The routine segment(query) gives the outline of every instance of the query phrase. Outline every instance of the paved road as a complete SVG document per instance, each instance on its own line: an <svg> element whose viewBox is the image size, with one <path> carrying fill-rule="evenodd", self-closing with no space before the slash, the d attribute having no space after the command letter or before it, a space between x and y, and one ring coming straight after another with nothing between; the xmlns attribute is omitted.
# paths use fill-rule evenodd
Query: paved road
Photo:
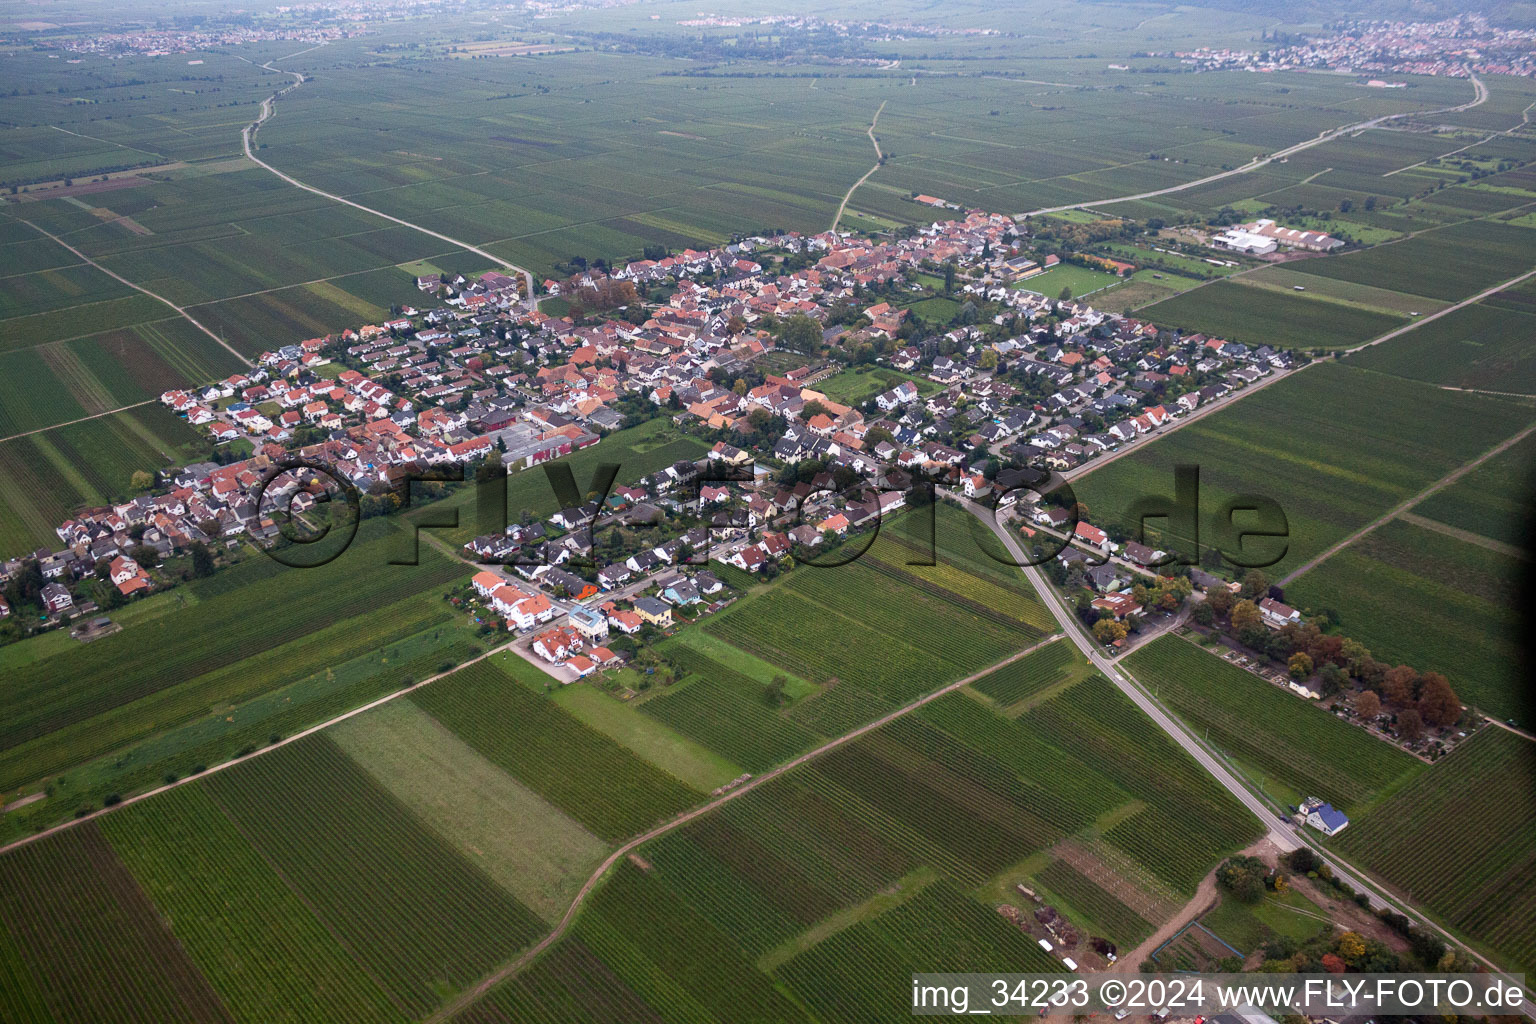
<svg viewBox="0 0 1536 1024"><path fill-rule="evenodd" d="M1087 659L1219 782L1243 803L1265 826L1276 845L1285 852L1301 846L1292 826L1273 812L1266 803L1252 793L1210 752L1129 677L1082 628L1080 622L1036 566L1026 565L1022 569L1066 634L1071 637ZM1028 557L1015 537L984 508L965 498L951 494L951 498L989 525L1016 561L1023 563Z"/></svg>
<svg viewBox="0 0 1536 1024"><path fill-rule="evenodd" d="M294 82L262 101L260 116L256 121L246 125L242 131L242 145L247 158L295 187L412 229L483 257L494 265L508 269L523 277L525 288L525 303L530 310L537 310L538 300L534 292L534 279L530 271L487 251L441 233L306 184L272 166L257 156L252 144L259 127L275 114L275 100L304 84L305 79L302 73L282 70L272 66L275 61L289 58L276 58L260 67L275 72L293 76Z"/></svg>
<svg viewBox="0 0 1536 1024"><path fill-rule="evenodd" d="M1088 660L1264 824L1271 838L1283 852L1309 846L1343 884L1367 895L1372 910L1388 908L1406 915L1417 925L1437 933L1451 947L1464 950L1489 970L1509 977L1503 969L1412 907L1384 897L1379 888L1359 871L1278 815L1191 732L1162 708L1129 673L1112 662L1081 626L1074 613L1036 567L1024 565L1023 570L1065 632L1075 642ZM1023 562L1026 556L1015 539L986 509L956 494L945 494L989 525L1017 561ZM1528 1002L1521 1009L1526 1016L1536 1021L1536 1008Z"/></svg>
<svg viewBox="0 0 1536 1024"><path fill-rule="evenodd" d="M1349 134L1374 128L1392 120L1464 111L1480 105L1487 100L1489 94L1485 84L1469 71L1469 76L1475 91L1474 99L1461 105L1433 110L1386 115L1323 132L1316 137L1253 160L1240 167L1174 186L1135 194L1037 209L1016 216L1026 217L1153 198L1186 190L1237 175L1251 172L1272 162Z"/></svg>

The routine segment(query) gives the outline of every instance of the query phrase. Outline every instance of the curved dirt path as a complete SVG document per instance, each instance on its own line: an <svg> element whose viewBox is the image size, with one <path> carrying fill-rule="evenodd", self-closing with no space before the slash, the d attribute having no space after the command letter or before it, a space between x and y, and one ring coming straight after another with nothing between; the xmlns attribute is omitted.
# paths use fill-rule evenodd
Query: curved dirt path
<svg viewBox="0 0 1536 1024"><path fill-rule="evenodd" d="M534 291L534 279L530 271L492 253L436 231L309 185L280 170L258 157L252 144L261 125L275 116L275 100L302 85L306 80L303 73L283 70L272 66L276 61L298 56L306 51L271 60L259 66L266 70L293 76L294 82L262 101L259 118L242 129L242 146L246 157L290 185L402 226L407 227L482 257L496 266L510 270L523 277L525 288L525 305L531 310L537 310L538 300Z"/></svg>
<svg viewBox="0 0 1536 1024"><path fill-rule="evenodd" d="M856 190L866 182L881 165L884 155L874 134L880 115L888 101L883 101L877 109L867 130L867 134L877 154L877 160L874 166L852 185L842 199L830 227L833 232L837 229L845 210L847 204Z"/></svg>

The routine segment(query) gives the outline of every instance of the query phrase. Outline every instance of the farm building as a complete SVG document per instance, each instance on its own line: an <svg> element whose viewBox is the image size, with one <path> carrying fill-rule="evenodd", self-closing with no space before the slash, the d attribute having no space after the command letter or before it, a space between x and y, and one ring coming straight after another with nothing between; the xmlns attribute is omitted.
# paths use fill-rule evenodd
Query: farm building
<svg viewBox="0 0 1536 1024"><path fill-rule="evenodd" d="M1275 252L1278 247L1277 242L1272 238L1239 228L1232 228L1211 237L1212 244L1216 247L1252 255L1265 255Z"/></svg>
<svg viewBox="0 0 1536 1024"><path fill-rule="evenodd" d="M1305 816L1306 824L1320 831L1325 835L1331 837L1344 830L1349 824L1348 817L1330 804L1315 797L1307 797L1300 806L1300 813Z"/></svg>

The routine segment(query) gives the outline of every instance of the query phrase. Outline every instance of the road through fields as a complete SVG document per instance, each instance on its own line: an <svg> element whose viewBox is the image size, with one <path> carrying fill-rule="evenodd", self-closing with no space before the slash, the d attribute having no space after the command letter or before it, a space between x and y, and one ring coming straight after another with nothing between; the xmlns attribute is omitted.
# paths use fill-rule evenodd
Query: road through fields
<svg viewBox="0 0 1536 1024"><path fill-rule="evenodd" d="M1037 209L1015 216L1026 217L1148 199L1179 192L1249 172L1308 149L1352 133L1368 130L1397 119L1460 112L1479 106L1489 98L1489 91L1482 81L1468 70L1468 74L1475 91L1474 99L1464 104L1432 110L1409 112L1387 115L1325 131L1313 138L1253 160L1239 167L1174 186L1135 194Z"/></svg>
<svg viewBox="0 0 1536 1024"><path fill-rule="evenodd" d="M534 279L530 271L485 250L425 227L366 206L307 184L279 170L257 156L252 143L260 126L274 116L276 99L304 84L305 76L299 72L284 71L272 66L276 61L298 56L306 51L275 58L259 67L275 72L293 76L294 82L262 101L259 118L242 129L242 147L247 158L289 184L306 191L412 229L480 256L497 266L511 270L523 278L525 290L525 303L530 310L537 310L538 300L534 291Z"/></svg>
<svg viewBox="0 0 1536 1024"><path fill-rule="evenodd" d="M1012 533L988 510L958 494L944 493L989 526L1019 565L1065 632L1094 666L1262 822L1282 853L1304 846L1310 847L1342 883L1366 894L1372 911L1386 909L1406 914L1416 925L1434 931L1453 947L1464 949L1491 971L1509 977L1502 968L1409 905L1400 904L1384 897L1378 885L1365 881L1363 872L1342 860L1331 850L1320 846L1278 814L1229 769L1222 758L1206 747L1182 722L1170 714L1128 672L1110 660L1082 626L1075 614L1036 566L1026 564L1026 555ZM1526 1016L1536 1021L1536 1011L1528 1000L1521 1008Z"/></svg>
<svg viewBox="0 0 1536 1024"><path fill-rule="evenodd" d="M566 932L590 892L617 863L642 844L657 838L733 800L802 765L909 714L928 704L1061 639L1063 634L1057 632L1002 660L931 692L898 709L814 748L720 796L628 841L613 852L590 876L554 929L539 942L426 1019L426 1024L439 1024L453 1016L537 957Z"/></svg>

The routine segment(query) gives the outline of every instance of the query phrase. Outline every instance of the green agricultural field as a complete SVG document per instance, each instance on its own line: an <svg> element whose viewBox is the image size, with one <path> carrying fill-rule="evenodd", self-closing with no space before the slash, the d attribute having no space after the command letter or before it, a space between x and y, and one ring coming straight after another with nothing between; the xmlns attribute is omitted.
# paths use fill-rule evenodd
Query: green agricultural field
<svg viewBox="0 0 1536 1024"><path fill-rule="evenodd" d="M741 602L705 623L705 631L808 680L829 685L834 679L898 703L1007 657L1042 635L1033 626L939 586L914 585L879 569L869 557L837 568L798 570L782 585Z"/></svg>
<svg viewBox="0 0 1536 1024"><path fill-rule="evenodd" d="M1212 545L1217 512L1232 495L1260 494L1279 502L1290 529L1283 556L1266 571L1277 578L1427 487L1450 471L1483 454L1530 422L1530 409L1516 402L1489 396L1455 392L1331 363L1309 368L1073 481L1074 490L1100 525L1126 518L1142 496L1171 495L1175 465L1194 464L1200 468L1203 544ZM1246 542L1245 550L1260 560L1273 558L1282 545L1262 538ZM1177 549L1185 538L1164 536L1161 540Z"/></svg>
<svg viewBox="0 0 1536 1024"><path fill-rule="evenodd" d="M241 752L337 716L399 689L404 680L420 680L480 652L470 626L454 617L436 595L417 595L382 607L370 614L364 630L353 617L260 656L209 674L185 689L206 693L231 684L243 672L262 675L273 687L231 706L217 703L197 709L181 725L177 707L183 696L175 690L137 710L142 716L167 708L167 729L97 756L50 780L51 797L0 817L0 838L16 837L68 817L77 807L97 805L109 794L127 795L225 761ZM182 611L181 597L196 598L189 589L134 603L113 616L125 627ZM45 652L44 657L78 649L77 643L61 632L46 635L62 638L68 647ZM137 615L163 599L158 614L141 619ZM36 640L5 649L9 652L30 647ZM93 727L89 721L78 728L85 732Z"/></svg>
<svg viewBox="0 0 1536 1024"><path fill-rule="evenodd" d="M380 608L460 576L462 565L426 549L418 566L388 566L393 541L383 520L367 523L348 552L320 569L287 569L261 556L209 579L209 595L177 612L131 625L117 633L11 671L4 699L4 729L0 731L0 786L9 791L204 716L213 708L226 708L416 632L432 621L438 609L421 604L381 616ZM306 599L294 600L297 586Z"/></svg>
<svg viewBox="0 0 1536 1024"><path fill-rule="evenodd" d="M1318 796L1355 815L1411 779L1424 765L1392 745L1351 724L1181 638L1165 635L1127 658L1128 669L1195 730L1206 736L1213 745L1285 789L1288 804L1304 796Z"/></svg>
<svg viewBox="0 0 1536 1024"><path fill-rule="evenodd" d="M474 750L605 841L615 841L634 835L698 802L702 795L559 708L550 698L515 680L508 672L484 661L412 694L409 699L465 741ZM512 672L543 674L524 661L520 666L506 662Z"/></svg>
<svg viewBox="0 0 1536 1024"><path fill-rule="evenodd" d="M718 979L725 978L737 1020L748 1006L759 1020L802 1020L773 993L776 979L823 1019L894 1019L910 1010L875 962L964 970L1004 957L1031 970L1054 970L1057 962L974 894L979 886L1006 888L1030 877L1019 864L1075 835L1082 838L1043 871L1056 888L1040 883L1083 930L1132 944L1182 903L1183 878L1214 868L1222 851L1242 847L1258 826L1105 681L1081 682L1048 713L1009 720L966 694L954 693L741 796L643 846L602 886L569 935L549 954L464 1011L461 1020L558 1021L561 1007L670 1020L682 1006L719 1006ZM1137 854L1097 838L1098 823L1133 817L1155 806L1191 822L1176 844L1131 830ZM1214 836L1193 855L1189 833ZM1118 765L1100 756L1112 747Z"/></svg>
<svg viewBox="0 0 1536 1024"><path fill-rule="evenodd" d="M586 725L631 750L647 761L699 791L708 792L743 774L741 767L700 743L667 726L654 716L638 714L633 706L593 685L562 686L552 695L556 704ZM497 661L517 655L495 655Z"/></svg>
<svg viewBox="0 0 1536 1024"><path fill-rule="evenodd" d="M1297 262L1290 268L1303 273L1453 301L1462 299L1510 278L1536 261L1536 231L1484 219L1435 228L1405 240L1346 255Z"/></svg>
<svg viewBox="0 0 1536 1024"><path fill-rule="evenodd" d="M1012 708L1027 699L1036 698L1062 684L1075 680L1080 673L1081 660L1075 657L1073 645L1064 637L1019 661L999 669L973 684L976 691L990 698L1001 708Z"/></svg>
<svg viewBox="0 0 1536 1024"><path fill-rule="evenodd" d="M1520 593L1525 572L1524 562L1512 551L1480 544L1434 529L1435 522L1397 519L1366 535L1288 585L1286 598L1300 607L1336 613L1342 632L1368 645L1378 659L1444 673L1464 701L1500 718L1513 717L1526 724L1536 720L1536 706L1522 670Z"/></svg>
<svg viewBox="0 0 1536 1024"><path fill-rule="evenodd" d="M101 826L104 834L170 926L170 930L237 1020L267 1020L275 1022L392 1022L400 1013L361 963L248 840L202 784L183 788L108 817Z"/></svg>
<svg viewBox="0 0 1536 1024"><path fill-rule="evenodd" d="M1307 298L1334 301L1348 305L1399 317L1408 317L1413 314L1428 315L1449 305L1443 300L1306 273L1287 264L1265 266L1242 277L1242 284L1294 294L1295 286L1301 285Z"/></svg>
<svg viewBox="0 0 1536 1024"><path fill-rule="evenodd" d="M1327 349L1350 348L1404 324L1404 318L1347 304L1308 298L1301 294L1280 292L1265 288L1248 287L1234 281L1218 281L1165 300L1145 309L1143 314L1158 325L1196 331L1254 346L1266 344L1285 349Z"/></svg>
<svg viewBox="0 0 1536 1024"><path fill-rule="evenodd" d="M162 406L152 404L0 441L0 551L13 558L42 546L58 547L57 527L81 506L96 506L132 496L131 477L138 470L152 471L194 460L206 448L196 432ZM47 417L51 401L57 398L67 410L69 399L51 390L46 374L36 384L37 400L29 396L18 403L18 408L36 410L28 415ZM8 390L18 385L6 382L0 390Z"/></svg>
<svg viewBox="0 0 1536 1024"><path fill-rule="evenodd" d="M410 701L398 700L344 722L329 734L336 744L387 790L468 860L547 922L556 922L569 906L578 889L609 850L599 839L488 761Z"/></svg>
<svg viewBox="0 0 1536 1024"><path fill-rule="evenodd" d="M432 1010L445 996L471 983L544 932L543 921L462 856L324 736L316 736L208 777L208 793L252 844L381 985L396 1004L416 1016Z"/></svg>
<svg viewBox="0 0 1536 1024"><path fill-rule="evenodd" d="M1113 786L1141 804L1111 825L1101 837L1110 850L1130 857L1172 892L1189 895L1220 856L1246 845L1258 827L1229 793L1213 785L1208 776L1127 701L1108 681L1097 675L1069 688L1016 721L1022 730L1099 767L1096 776L1107 776ZM1199 822L1182 832L1177 851L1166 842L1174 821ZM1073 786L1089 785L1091 777L1072 781Z"/></svg>
<svg viewBox="0 0 1536 1024"><path fill-rule="evenodd" d="M760 772L811 747L816 736L781 715L766 697L764 682L734 670L697 650L679 645L666 645L661 649L686 683L667 693L645 700L638 709L753 772Z"/></svg>
<svg viewBox="0 0 1536 1024"><path fill-rule="evenodd" d="M1529 740L1491 725L1480 734L1342 834L1340 844L1345 853L1404 894L1425 906L1456 931L1487 948L1513 970L1536 970L1536 808L1536 749Z"/></svg>
<svg viewBox="0 0 1536 1024"><path fill-rule="evenodd" d="M1034 973L1061 970L1059 964L1030 940L1028 936L991 911L972 902L944 883L936 883L902 904L828 938L812 950L787 962L776 972L792 990L824 1019L897 1022L912 1015L910 973L929 969L960 972L993 970L983 965L1005 962Z"/></svg>
<svg viewBox="0 0 1536 1024"><path fill-rule="evenodd" d="M1097 306L1112 311L1138 310L1198 286L1201 282L1196 279L1149 269L1135 271L1128 279L1096 296Z"/></svg>
<svg viewBox="0 0 1536 1024"><path fill-rule="evenodd" d="M94 824L86 824L45 842L31 844L0 857L0 971L16 982L0 992L0 1005L7 1020L119 1020L187 1022L232 1021L232 1017L145 893Z"/></svg>
<svg viewBox="0 0 1536 1024"><path fill-rule="evenodd" d="M1531 514L1533 496L1536 489L1536 437L1528 437L1470 472L1448 487L1432 495L1414 507L1412 514L1474 534L1468 540L1484 539L1529 551L1533 545Z"/></svg>
<svg viewBox="0 0 1536 1024"><path fill-rule="evenodd" d="M1356 365L1417 380L1461 388L1529 394L1536 393L1536 315L1482 303L1461 308L1386 343L1360 351L1349 357Z"/></svg>

